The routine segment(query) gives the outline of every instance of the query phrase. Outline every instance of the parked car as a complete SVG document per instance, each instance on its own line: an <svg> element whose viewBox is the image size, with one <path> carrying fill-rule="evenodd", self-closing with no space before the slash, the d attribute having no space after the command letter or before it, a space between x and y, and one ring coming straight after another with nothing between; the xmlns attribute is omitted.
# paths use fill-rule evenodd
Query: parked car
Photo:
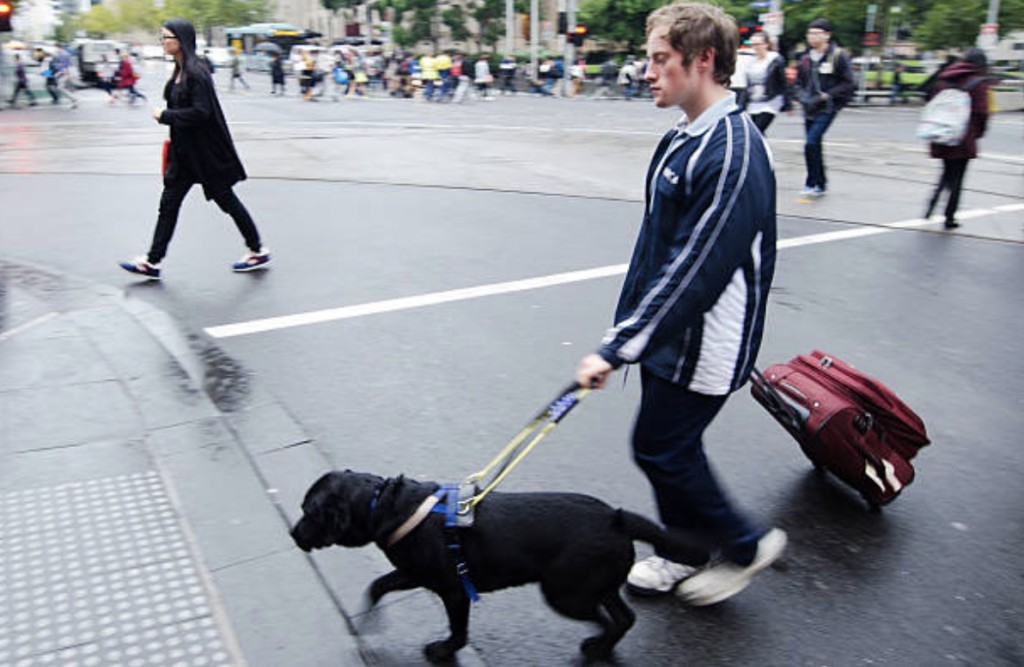
<svg viewBox="0 0 1024 667"><path fill-rule="evenodd" d="M232 49L225 47L209 47L203 50L203 53L207 55L215 68L222 68L229 67L232 61L233 55Z"/></svg>

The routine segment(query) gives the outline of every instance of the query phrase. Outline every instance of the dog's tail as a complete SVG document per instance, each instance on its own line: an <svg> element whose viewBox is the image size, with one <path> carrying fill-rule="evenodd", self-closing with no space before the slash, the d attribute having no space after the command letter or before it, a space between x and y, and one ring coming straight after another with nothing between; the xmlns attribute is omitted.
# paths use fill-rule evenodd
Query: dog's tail
<svg viewBox="0 0 1024 667"><path fill-rule="evenodd" d="M707 552L705 548L684 538L682 535L668 531L644 516L619 508L616 512L616 523L630 539L642 541L654 546L658 552L673 561L683 563L699 563L707 560Z"/></svg>

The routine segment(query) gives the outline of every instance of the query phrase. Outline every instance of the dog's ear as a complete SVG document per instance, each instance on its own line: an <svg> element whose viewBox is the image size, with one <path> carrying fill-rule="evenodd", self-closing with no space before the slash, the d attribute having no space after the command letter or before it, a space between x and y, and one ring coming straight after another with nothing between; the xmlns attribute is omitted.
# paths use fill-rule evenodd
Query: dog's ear
<svg viewBox="0 0 1024 667"><path fill-rule="evenodd" d="M332 535L340 541L344 541L345 536L351 531L351 513L348 505L344 503L334 503L324 508L328 525Z"/></svg>

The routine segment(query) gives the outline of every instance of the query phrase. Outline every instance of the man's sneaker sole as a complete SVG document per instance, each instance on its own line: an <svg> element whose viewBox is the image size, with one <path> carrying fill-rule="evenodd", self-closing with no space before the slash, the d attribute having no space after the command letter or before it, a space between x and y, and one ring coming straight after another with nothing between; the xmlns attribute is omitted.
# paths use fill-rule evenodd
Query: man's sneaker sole
<svg viewBox="0 0 1024 667"><path fill-rule="evenodd" d="M713 567L698 573L680 583L676 590L676 595L692 606L707 606L719 603L739 593L747 587L755 575L769 566L779 558L784 551L788 540L785 532L777 528L773 528L761 538L758 544L758 553L753 562L744 568L736 565L732 565L733 572L724 574ZM724 584L715 582L715 577L731 577L732 580ZM720 563L719 568L729 565Z"/></svg>
<svg viewBox="0 0 1024 667"><path fill-rule="evenodd" d="M670 594L679 583L675 584L670 588L666 590L662 590L655 588L644 587L626 582L626 589L632 594L644 597L658 597Z"/></svg>
<svg viewBox="0 0 1024 667"><path fill-rule="evenodd" d="M714 595L700 595L699 591L688 594L684 594L682 586L676 588L676 595L682 599L691 606L710 606L724 601L743 591L752 582L752 576L747 576L736 581L735 585L719 589Z"/></svg>

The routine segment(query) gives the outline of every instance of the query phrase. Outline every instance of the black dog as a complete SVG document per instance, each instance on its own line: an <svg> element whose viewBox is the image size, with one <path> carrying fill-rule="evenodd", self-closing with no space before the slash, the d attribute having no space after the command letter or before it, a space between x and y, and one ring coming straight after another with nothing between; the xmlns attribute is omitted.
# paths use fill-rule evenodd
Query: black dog
<svg viewBox="0 0 1024 667"><path fill-rule="evenodd" d="M606 658L636 619L619 592L635 559L633 540L642 540L683 562L693 553L687 545L642 516L612 507L590 496L566 493L491 493L477 506L474 526L457 530L471 582L481 593L538 581L549 605L568 618L598 622L603 632L582 642L581 649L587 659ZM448 661L466 644L470 602L445 535L445 515L431 513L406 534L410 518L439 487L435 484L347 471L323 475L308 491L302 505L304 515L290 533L298 546L304 551L336 545L355 547L374 542L397 569L373 581L367 590L371 607L389 592L425 587L437 594L445 604L451 636L425 646L425 655L432 661Z"/></svg>

